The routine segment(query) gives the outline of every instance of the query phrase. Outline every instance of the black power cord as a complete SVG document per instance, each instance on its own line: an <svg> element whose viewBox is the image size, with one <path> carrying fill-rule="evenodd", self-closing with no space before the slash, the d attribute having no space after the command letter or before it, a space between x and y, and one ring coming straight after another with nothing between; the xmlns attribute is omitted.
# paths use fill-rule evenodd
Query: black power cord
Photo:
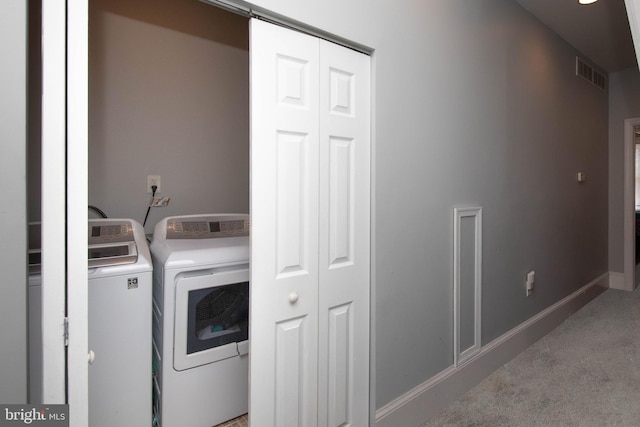
<svg viewBox="0 0 640 427"><path fill-rule="evenodd" d="M107 215L102 210L97 207L92 205L88 205L88 209L93 211L100 215L103 218L107 218Z"/></svg>
<svg viewBox="0 0 640 427"><path fill-rule="evenodd" d="M151 186L152 192L152 197L150 202L144 219L143 226L143 228L146 224L147 219L151 208L152 206L155 195L157 188L156 184Z"/></svg>

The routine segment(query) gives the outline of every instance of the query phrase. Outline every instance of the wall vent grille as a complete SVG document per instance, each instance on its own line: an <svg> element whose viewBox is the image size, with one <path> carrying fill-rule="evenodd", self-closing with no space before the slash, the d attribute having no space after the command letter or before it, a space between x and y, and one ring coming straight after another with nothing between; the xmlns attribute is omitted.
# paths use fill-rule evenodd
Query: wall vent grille
<svg viewBox="0 0 640 427"><path fill-rule="evenodd" d="M606 85L607 83L605 75L596 70L579 57L576 57L576 75L583 78L602 90L606 92Z"/></svg>

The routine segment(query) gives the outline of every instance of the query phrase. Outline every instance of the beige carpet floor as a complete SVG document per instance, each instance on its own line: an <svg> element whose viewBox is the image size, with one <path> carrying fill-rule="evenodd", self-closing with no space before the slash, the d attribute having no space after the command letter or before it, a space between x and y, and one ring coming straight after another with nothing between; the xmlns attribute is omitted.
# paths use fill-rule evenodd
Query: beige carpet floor
<svg viewBox="0 0 640 427"><path fill-rule="evenodd" d="M561 427L565 426L596 427L618 426L629 427L640 426L640 291L626 292L608 289L547 335L491 375L422 427L471 426L548 426Z"/></svg>

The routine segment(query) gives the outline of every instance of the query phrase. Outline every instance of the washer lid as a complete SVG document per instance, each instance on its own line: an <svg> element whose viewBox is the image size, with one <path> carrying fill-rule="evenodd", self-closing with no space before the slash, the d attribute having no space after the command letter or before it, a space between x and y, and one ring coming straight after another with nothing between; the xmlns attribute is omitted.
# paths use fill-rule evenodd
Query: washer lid
<svg viewBox="0 0 640 427"><path fill-rule="evenodd" d="M95 245L89 245L88 250L88 267L92 268L117 265L131 264L137 261L138 255L135 242L122 243L118 243Z"/></svg>

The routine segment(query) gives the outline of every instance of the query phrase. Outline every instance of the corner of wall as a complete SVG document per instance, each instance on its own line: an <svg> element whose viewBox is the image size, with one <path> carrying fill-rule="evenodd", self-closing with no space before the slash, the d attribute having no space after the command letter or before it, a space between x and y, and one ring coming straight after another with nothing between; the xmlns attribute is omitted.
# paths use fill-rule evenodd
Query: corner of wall
<svg viewBox="0 0 640 427"><path fill-rule="evenodd" d="M623 273L615 272L609 272L609 274L608 287L612 289L623 290L625 289L625 277Z"/></svg>

